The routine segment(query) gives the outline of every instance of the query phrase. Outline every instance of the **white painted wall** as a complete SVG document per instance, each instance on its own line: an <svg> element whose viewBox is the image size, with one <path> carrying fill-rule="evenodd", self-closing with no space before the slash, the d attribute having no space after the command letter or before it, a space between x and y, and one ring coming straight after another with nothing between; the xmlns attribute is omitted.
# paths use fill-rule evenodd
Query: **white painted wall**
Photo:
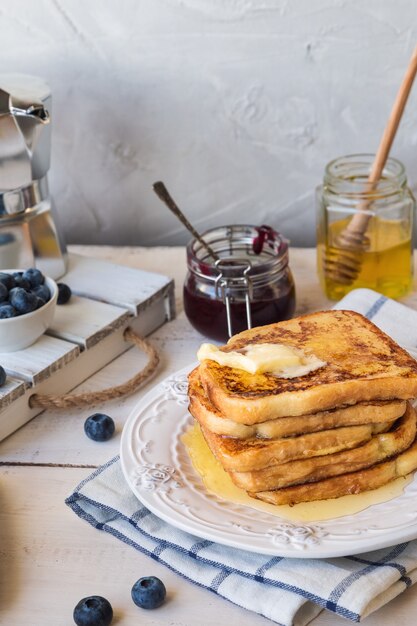
<svg viewBox="0 0 417 626"><path fill-rule="evenodd" d="M280 229L297 245L314 244L314 191L327 161L342 154L375 150L417 36L417 2L413 0L41 0L0 0L1 69L42 75L50 83L54 96L53 161L50 183L69 242L86 243L157 244L186 242L189 236L151 192L152 181L163 179L184 211L199 229L232 222L268 223ZM417 184L417 84L392 152L406 164L412 185Z"/></svg>

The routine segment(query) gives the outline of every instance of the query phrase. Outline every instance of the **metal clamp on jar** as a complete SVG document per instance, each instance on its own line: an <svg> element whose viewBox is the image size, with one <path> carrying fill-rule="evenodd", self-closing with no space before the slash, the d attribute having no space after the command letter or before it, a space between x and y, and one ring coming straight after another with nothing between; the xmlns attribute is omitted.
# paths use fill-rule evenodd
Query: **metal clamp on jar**
<svg viewBox="0 0 417 626"><path fill-rule="evenodd" d="M194 239L187 245L187 258L188 272L184 286L184 304L185 312L191 324L205 336L220 341L225 341L232 335L247 329L291 318L295 309L295 291L293 278L288 263L288 243L280 234L272 229L264 227L259 228L249 225L234 225L212 229L203 233L204 240L219 258L215 263L201 243ZM260 233L266 233L260 245Z"/></svg>
<svg viewBox="0 0 417 626"><path fill-rule="evenodd" d="M248 275L253 266L250 261L245 263L245 259L233 259L232 261L228 259L220 259L214 262L219 274L215 280L215 289L216 297L224 303L226 307L227 323L228 334L230 338L234 334L232 324L232 303L234 297L240 290L245 301L246 317L246 324L248 329L252 328L252 322L251 307L250 303L253 298L253 286L251 277Z"/></svg>
<svg viewBox="0 0 417 626"><path fill-rule="evenodd" d="M51 105L51 95L48 87L41 79L24 75L0 75L0 268L21 268L36 266L44 273L53 278L58 278L64 274L66 269L66 255L65 246L52 216L52 203L48 188L47 175L50 165Z"/></svg>

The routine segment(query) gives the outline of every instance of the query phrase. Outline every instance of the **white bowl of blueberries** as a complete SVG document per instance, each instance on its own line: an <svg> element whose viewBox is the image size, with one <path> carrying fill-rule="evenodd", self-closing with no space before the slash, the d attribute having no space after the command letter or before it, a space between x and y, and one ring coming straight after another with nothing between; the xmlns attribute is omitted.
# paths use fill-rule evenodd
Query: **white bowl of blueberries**
<svg viewBox="0 0 417 626"><path fill-rule="evenodd" d="M20 350L27 347L36 341L47 329L51 325L58 297L58 286L52 279L43 275L41 271L35 268L30 268L26 270L0 270L0 352L10 352Z"/></svg>

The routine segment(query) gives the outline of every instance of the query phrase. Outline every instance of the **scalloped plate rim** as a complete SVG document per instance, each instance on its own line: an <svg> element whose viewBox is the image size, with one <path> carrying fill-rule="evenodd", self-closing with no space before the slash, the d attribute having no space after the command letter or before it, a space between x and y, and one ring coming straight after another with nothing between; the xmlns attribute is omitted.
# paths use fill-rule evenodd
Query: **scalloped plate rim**
<svg viewBox="0 0 417 626"><path fill-rule="evenodd" d="M297 523L241 505L230 504L213 495L206 492L203 486L198 493L191 493L188 477L181 474L182 467L168 466L167 461L172 461L173 446L184 446L174 439L187 416L191 423L192 418L188 413L183 390L184 378L197 364L191 364L169 375L147 392L131 411L124 426L121 438L120 453L121 467L128 485L140 502L159 518L177 528L197 537L235 548L270 555L299 558L331 558L358 554L387 547L417 538L417 508L412 522L404 528L364 528L350 533L351 537L342 541L332 538L331 527L346 517L346 524L359 518L365 511L340 518L335 518L321 522L303 522ZM158 437L162 451L156 450L157 457L153 458L152 446L156 443L151 440L143 441L139 439L141 455L144 450L153 466L170 467L176 475L161 477L161 467L156 482L163 480L165 489L139 488L137 483L132 477L132 473L142 472L144 465L138 462L137 454L132 450L131 438L153 416L158 426L153 430L153 424L148 429ZM268 537L272 534L256 530L259 519L270 518L271 530L275 527L286 528L288 537L276 546ZM248 530L242 526L241 521L231 509L237 506L247 510L255 526L255 530ZM191 509L195 503L197 509L203 500L205 508L204 524L191 519L185 514L184 509ZM160 409L167 403L178 413L179 420L164 420L155 410L155 406ZM379 513L391 503L400 499L397 497L387 502L369 506L367 512L378 507L376 518L381 519ZM177 492L190 500L192 504L170 500L166 494ZM416 494L406 494L412 484L417 491L417 475L400 497L406 500L416 499ZM225 512L226 520L221 527L212 516L216 516L220 509ZM155 477L151 476L146 484L151 487ZM177 383L181 389L177 392L173 389ZM246 543L251 534L253 543ZM185 484L174 485L182 480ZM240 527L243 532L235 534ZM358 537L366 532L367 537Z"/></svg>

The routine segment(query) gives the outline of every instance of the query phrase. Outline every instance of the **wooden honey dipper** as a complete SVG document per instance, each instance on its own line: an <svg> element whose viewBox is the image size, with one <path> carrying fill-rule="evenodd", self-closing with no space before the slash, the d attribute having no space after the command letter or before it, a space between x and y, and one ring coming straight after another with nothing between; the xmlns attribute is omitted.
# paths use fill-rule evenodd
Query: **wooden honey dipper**
<svg viewBox="0 0 417 626"><path fill-rule="evenodd" d="M369 245L369 239L366 234L367 227L372 214L369 210L372 201L371 197L364 200L359 204L358 211L351 219L346 227L338 236L334 246L326 252L324 259L324 272L327 277L338 283L348 285L355 281L360 272L362 260L362 254ZM413 53L403 80L400 87L376 154L366 185L366 190L369 195L375 190L385 165L393 142L412 86L417 72L417 46Z"/></svg>

